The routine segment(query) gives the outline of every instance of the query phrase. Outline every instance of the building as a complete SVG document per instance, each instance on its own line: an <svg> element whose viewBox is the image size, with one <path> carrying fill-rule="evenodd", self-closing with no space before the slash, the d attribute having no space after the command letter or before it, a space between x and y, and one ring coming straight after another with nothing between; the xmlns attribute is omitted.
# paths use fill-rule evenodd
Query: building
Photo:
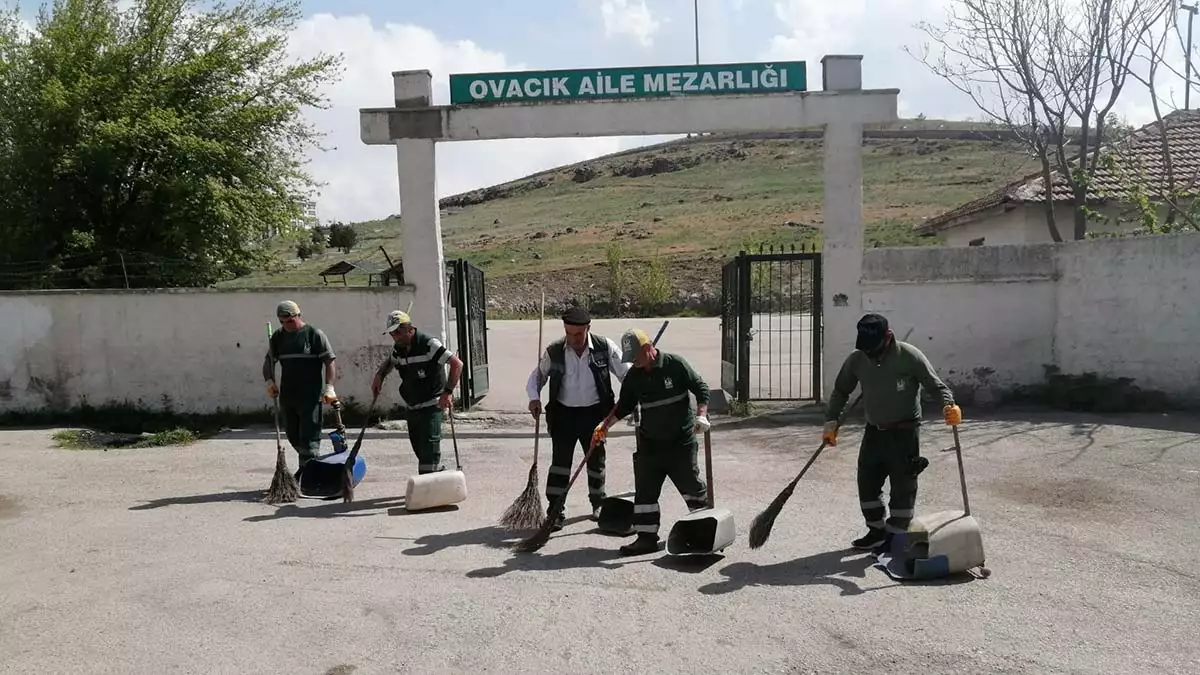
<svg viewBox="0 0 1200 675"><path fill-rule="evenodd" d="M300 228L311 229L320 225L316 210L316 201L307 199L302 199L300 203L301 213L301 217L293 221L293 225Z"/></svg>
<svg viewBox="0 0 1200 675"><path fill-rule="evenodd" d="M916 232L928 236L940 235L949 246L1020 244L1053 241L1046 219L1045 182L1040 172L1019 179L991 193L931 218L916 226ZM1126 175L1139 174L1152 195L1166 193L1167 173L1158 121L1136 130L1116 148L1122 168L1097 167L1089 206L1102 215L1100 219L1089 220L1088 231L1096 233L1130 231L1141 226L1139 211L1133 206ZM1200 111L1180 111L1171 112L1164 120L1176 188L1195 186L1200 180ZM1073 195L1060 173L1052 174L1052 201L1059 234L1065 240L1073 240L1074 220Z"/></svg>

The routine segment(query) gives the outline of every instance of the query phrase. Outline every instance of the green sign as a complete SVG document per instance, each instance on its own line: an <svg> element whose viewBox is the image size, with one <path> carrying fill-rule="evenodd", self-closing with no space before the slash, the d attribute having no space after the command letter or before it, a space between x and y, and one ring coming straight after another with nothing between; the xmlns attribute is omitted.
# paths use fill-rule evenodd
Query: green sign
<svg viewBox="0 0 1200 675"><path fill-rule="evenodd" d="M794 92L807 90L805 61L790 62L617 68L590 70L564 70L454 74L450 76L451 103L455 105L476 103L539 102L562 100L601 100L679 96Z"/></svg>

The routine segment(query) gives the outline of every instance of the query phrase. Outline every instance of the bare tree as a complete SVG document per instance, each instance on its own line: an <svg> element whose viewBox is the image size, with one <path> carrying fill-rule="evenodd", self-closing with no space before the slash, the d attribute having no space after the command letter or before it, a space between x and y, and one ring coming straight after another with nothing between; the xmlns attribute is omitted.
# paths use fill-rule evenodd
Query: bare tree
<svg viewBox="0 0 1200 675"><path fill-rule="evenodd" d="M944 27L922 22L917 25L940 49L936 57L928 44L915 56L933 72L970 97L983 113L1014 132L1041 162L1046 221L1054 242L1064 241L1055 218L1052 194L1056 176L1070 189L1074 211L1073 239L1086 237L1089 188L1099 162L1101 145L1105 142L1106 123L1125 86L1134 57L1147 49L1147 37L1175 8L1175 0L953 0Z"/></svg>

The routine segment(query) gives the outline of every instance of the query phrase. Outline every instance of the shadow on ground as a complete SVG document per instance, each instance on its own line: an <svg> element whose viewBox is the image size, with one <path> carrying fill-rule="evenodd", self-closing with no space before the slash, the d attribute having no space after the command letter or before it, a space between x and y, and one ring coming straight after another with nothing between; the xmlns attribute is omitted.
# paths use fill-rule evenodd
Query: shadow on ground
<svg viewBox="0 0 1200 675"><path fill-rule="evenodd" d="M494 578L510 572L523 571L544 571L580 568L597 568L616 569L610 562L621 555L616 548L584 547L565 550L558 553L547 555L540 553L518 553L504 562L502 566L476 569L466 573L467 578Z"/></svg>
<svg viewBox="0 0 1200 675"><path fill-rule="evenodd" d="M147 510L179 505L188 505L239 502L244 503L262 503L268 490L262 489L257 490L236 491L165 498L148 501L138 505L129 507L129 511Z"/></svg>
<svg viewBox="0 0 1200 675"><path fill-rule="evenodd" d="M385 514L391 508L403 507L404 497L383 497L379 498L344 503L340 501L324 501L302 500L296 503L282 505L273 513L247 517L242 520L246 522L262 522L290 518L366 517Z"/></svg>
<svg viewBox="0 0 1200 675"><path fill-rule="evenodd" d="M968 574L955 576L940 580L916 582L896 582L891 585L866 589L862 588L854 579L865 579L867 571L876 563L874 557L852 548L826 552L771 565L762 566L746 562L738 562L725 567L719 571L727 579L700 587L699 592L709 595L727 594L751 586L786 586L829 585L839 588L843 596L858 595L868 591L903 585L950 585L972 581L974 577ZM889 579L882 570L877 570L881 578Z"/></svg>

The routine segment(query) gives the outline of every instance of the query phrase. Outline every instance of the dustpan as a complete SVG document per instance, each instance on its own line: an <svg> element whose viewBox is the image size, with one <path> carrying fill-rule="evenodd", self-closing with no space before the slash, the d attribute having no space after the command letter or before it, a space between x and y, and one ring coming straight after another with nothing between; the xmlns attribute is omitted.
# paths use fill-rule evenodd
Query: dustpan
<svg viewBox="0 0 1200 675"><path fill-rule="evenodd" d="M721 552L736 539L736 525L732 510L715 507L712 471L711 446L710 432L706 431L704 437L708 507L703 509L692 511L675 522L667 538L666 550L669 555L709 555Z"/></svg>

